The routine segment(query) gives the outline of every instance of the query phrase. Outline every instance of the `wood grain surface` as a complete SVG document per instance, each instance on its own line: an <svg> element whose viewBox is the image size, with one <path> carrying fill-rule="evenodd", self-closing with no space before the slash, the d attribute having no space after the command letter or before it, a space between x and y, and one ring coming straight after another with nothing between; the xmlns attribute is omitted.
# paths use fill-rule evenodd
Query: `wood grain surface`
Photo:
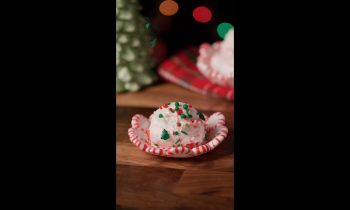
<svg viewBox="0 0 350 210"><path fill-rule="evenodd" d="M144 103L144 97L149 95L153 91L158 92L157 87L145 93L131 93L126 97L130 97L139 95L138 102L139 108L135 102L128 102L131 106L125 106L126 102L125 100L122 107L119 102L127 99L118 100L117 111L117 145L116 149L117 173L117 195L116 199L117 203L117 209L134 210L150 209L153 210L184 210L188 209L209 210L233 210L233 103L231 102L221 106L222 110L216 110L212 108L216 106L221 107L213 100L211 104L197 109L208 115L216 111L220 111L226 116L226 125L229 130L227 138L216 148L208 153L201 156L185 159L168 158L151 155L142 151L130 142L127 132L128 128L131 127L131 117L135 114L142 114L148 117L155 109L153 108L140 108L140 100L144 106L145 103L153 107L157 102L156 108L160 105L159 101L149 101ZM181 94L174 92L168 94L169 97L158 99L164 102L180 100ZM189 96L187 100L197 108L195 101L191 101ZM210 101L210 99L203 99L201 100ZM198 93L195 97L201 97ZM175 95L179 98L172 97ZM166 85L162 87L170 87Z"/></svg>
<svg viewBox="0 0 350 210"><path fill-rule="evenodd" d="M176 101L188 102L198 109L209 111L229 111L233 112L234 107L232 101L227 101L226 99L216 98L211 96L203 95L196 93L181 87L170 83L161 83L156 85L148 87L143 90L139 92L131 93L125 93L117 94L117 102L118 106L145 107L155 108L167 102Z"/></svg>

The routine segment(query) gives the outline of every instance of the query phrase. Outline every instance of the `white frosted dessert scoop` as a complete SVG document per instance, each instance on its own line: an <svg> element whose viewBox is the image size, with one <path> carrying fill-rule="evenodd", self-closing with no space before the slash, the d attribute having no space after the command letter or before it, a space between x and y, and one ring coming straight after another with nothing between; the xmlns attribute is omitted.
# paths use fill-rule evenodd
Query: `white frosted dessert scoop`
<svg viewBox="0 0 350 210"><path fill-rule="evenodd" d="M197 59L197 66L200 72L212 82L216 84L225 86L229 86L233 87L234 69L234 29L231 29L226 35L223 41L219 41L214 43L210 45L206 43L202 44L199 49L199 55Z"/></svg>
<svg viewBox="0 0 350 210"><path fill-rule="evenodd" d="M162 148L177 146L181 145L187 147L192 148L201 144L204 140L206 132L204 123L205 119L202 113L199 112L194 108L192 106L182 102L171 102L162 106L153 113L150 117L150 121L149 134L152 145Z"/></svg>

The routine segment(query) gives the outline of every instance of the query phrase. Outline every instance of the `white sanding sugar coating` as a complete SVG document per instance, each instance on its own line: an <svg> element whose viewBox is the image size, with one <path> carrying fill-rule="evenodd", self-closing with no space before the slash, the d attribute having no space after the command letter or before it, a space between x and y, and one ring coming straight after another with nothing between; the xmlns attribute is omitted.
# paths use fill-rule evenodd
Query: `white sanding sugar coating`
<svg viewBox="0 0 350 210"><path fill-rule="evenodd" d="M152 145L161 148L166 148L181 145L187 147L192 148L199 145L204 141L206 132L204 124L205 120L203 115L190 105L182 102L172 102L163 105L158 109L150 116L150 120L149 135Z"/></svg>
<svg viewBox="0 0 350 210"><path fill-rule="evenodd" d="M218 42L213 44L213 48L215 51L210 62L211 67L216 70L222 74L229 77L233 77L234 75L234 31L232 28L226 35L224 40L222 42Z"/></svg>

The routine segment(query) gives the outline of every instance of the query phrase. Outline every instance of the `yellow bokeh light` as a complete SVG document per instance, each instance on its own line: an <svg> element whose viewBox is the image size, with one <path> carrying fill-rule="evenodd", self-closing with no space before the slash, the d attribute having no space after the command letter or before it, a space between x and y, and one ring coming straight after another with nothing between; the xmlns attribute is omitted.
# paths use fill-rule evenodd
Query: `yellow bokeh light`
<svg viewBox="0 0 350 210"><path fill-rule="evenodd" d="M167 0L163 1L159 6L159 9L160 13L166 16L171 16L177 13L178 11L178 5L175 1L171 0Z"/></svg>

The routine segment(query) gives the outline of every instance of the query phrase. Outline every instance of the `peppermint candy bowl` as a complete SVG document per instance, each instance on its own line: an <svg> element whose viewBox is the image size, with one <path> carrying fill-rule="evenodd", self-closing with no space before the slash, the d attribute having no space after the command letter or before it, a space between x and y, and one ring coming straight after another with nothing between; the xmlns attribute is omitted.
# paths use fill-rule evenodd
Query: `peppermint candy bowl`
<svg viewBox="0 0 350 210"><path fill-rule="evenodd" d="M206 153L212 150L216 147L226 138L228 131L227 127L225 125L225 119L224 115L219 112L217 112L208 117L203 114L205 118L205 128L206 132L205 141L200 145L190 148L191 147L179 146L174 147L162 148L152 146L149 138L148 131L150 124L149 119L144 116L140 114L133 115L131 123L132 127L128 129L128 134L132 143L136 145L139 149L147 153L154 155L166 157L179 158L187 158L201 155Z"/></svg>

